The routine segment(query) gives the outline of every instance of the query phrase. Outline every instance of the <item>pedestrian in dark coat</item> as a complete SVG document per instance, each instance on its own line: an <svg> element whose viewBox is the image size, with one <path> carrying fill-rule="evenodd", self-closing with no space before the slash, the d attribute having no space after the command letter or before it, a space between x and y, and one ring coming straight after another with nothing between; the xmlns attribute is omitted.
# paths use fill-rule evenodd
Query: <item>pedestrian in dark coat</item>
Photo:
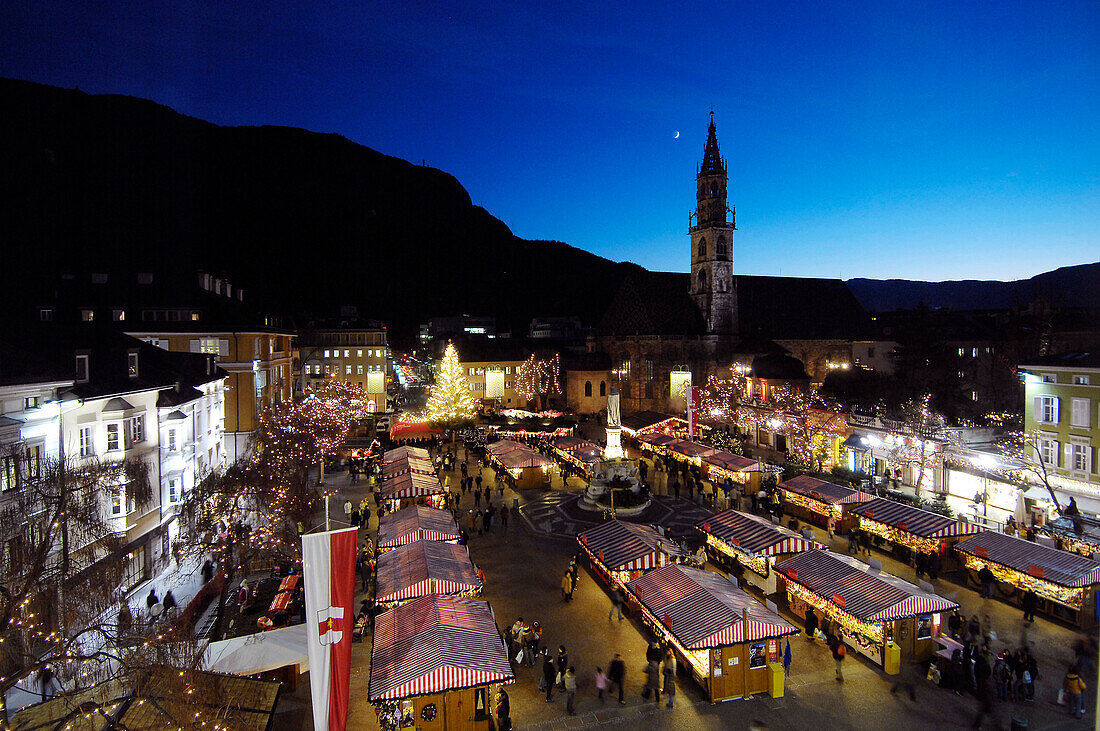
<svg viewBox="0 0 1100 731"><path fill-rule="evenodd" d="M1029 589L1025 593L1022 599L1022 606L1024 614L1023 620L1034 623L1034 616L1038 603L1038 597L1033 591Z"/></svg>
<svg viewBox="0 0 1100 731"><path fill-rule="evenodd" d="M555 684L555 677L557 672L553 663L548 653L544 653L544 660L542 669L546 695L546 702L552 702L552 695Z"/></svg>
<svg viewBox="0 0 1100 731"><path fill-rule="evenodd" d="M150 589L146 602L147 604L147 608L151 609L154 606L160 602L155 592L155 589Z"/></svg>
<svg viewBox="0 0 1100 731"><path fill-rule="evenodd" d="M165 595L162 602L164 609L166 614L177 606L176 600L175 600L171 590L168 590Z"/></svg>
<svg viewBox="0 0 1100 731"><path fill-rule="evenodd" d="M805 631L808 640L813 641L816 635L818 628L818 620L812 608L807 608L805 616Z"/></svg>
<svg viewBox="0 0 1100 731"><path fill-rule="evenodd" d="M208 559L206 559L202 567L202 576L204 584L208 583L212 580L214 571L212 562Z"/></svg>
<svg viewBox="0 0 1100 731"><path fill-rule="evenodd" d="M646 686L642 694L643 699L648 700L652 692L655 703L660 703L660 670L657 661L650 661L647 665L645 670L646 678Z"/></svg>
<svg viewBox="0 0 1100 731"><path fill-rule="evenodd" d="M618 686L618 700L620 704L625 704L623 697L623 686L625 679L625 665L619 654L615 654L613 660L609 662L608 671L608 680Z"/></svg>
<svg viewBox="0 0 1100 731"><path fill-rule="evenodd" d="M569 666L569 659L568 654L564 645L559 646L556 664L557 664L557 679L559 688L564 689L564 675L566 670Z"/></svg>

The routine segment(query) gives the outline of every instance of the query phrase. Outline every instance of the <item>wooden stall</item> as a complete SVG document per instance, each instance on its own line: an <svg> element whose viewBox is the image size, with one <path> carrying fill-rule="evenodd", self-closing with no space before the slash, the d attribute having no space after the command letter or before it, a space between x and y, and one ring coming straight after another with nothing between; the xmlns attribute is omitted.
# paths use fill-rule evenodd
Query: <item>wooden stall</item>
<svg viewBox="0 0 1100 731"><path fill-rule="evenodd" d="M684 550L649 527L613 519L605 522L580 534L577 539L588 556L595 573L610 587L622 588L628 582L639 577L647 570L687 560L689 556Z"/></svg>
<svg viewBox="0 0 1100 731"><path fill-rule="evenodd" d="M742 575L746 582L759 589L767 596L777 591L774 567L776 563L796 554L823 547L815 541L811 540L758 516L733 510L726 510L696 523L695 527L704 534L708 558L729 572Z"/></svg>
<svg viewBox="0 0 1100 731"><path fill-rule="evenodd" d="M712 703L771 691L773 695L781 695L783 673L781 665L783 649L781 642L784 636L798 633L799 629L758 603L720 574L697 568L671 565L653 571L627 584L627 591L640 607L643 621L661 640L669 644L694 677L706 690ZM781 685L775 688L776 674Z"/></svg>
<svg viewBox="0 0 1100 731"><path fill-rule="evenodd" d="M593 474L596 466L603 458L603 449L598 445L575 436L556 437L552 442L552 452L561 461L561 469L566 469L582 475L589 476Z"/></svg>
<svg viewBox="0 0 1100 731"><path fill-rule="evenodd" d="M502 440L487 445L485 449L489 460L497 469L506 473L514 488L521 489L540 488L544 489L550 486L550 473L555 461L524 444L509 440Z"/></svg>
<svg viewBox="0 0 1100 731"><path fill-rule="evenodd" d="M367 698L375 707L381 731L397 731L414 728L420 731L488 731L494 728L494 712L500 687L515 680L509 657L488 602L452 596L429 595L385 612L376 618Z"/></svg>
<svg viewBox="0 0 1100 731"><path fill-rule="evenodd" d="M474 596L481 593L482 583L465 547L457 544L425 540L419 540L396 548L380 555L377 562L375 601L376 607L389 608L428 594L450 594L462 596Z"/></svg>
<svg viewBox="0 0 1100 731"><path fill-rule="evenodd" d="M944 612L954 609L959 605L894 576L874 569L852 557L814 549L792 557L776 565L775 570L782 576L792 612L803 617L808 607L813 607L820 621L827 620L831 630L847 644L885 669L888 674L898 674L902 658L917 661L930 659L936 650L934 639L939 635Z"/></svg>
<svg viewBox="0 0 1100 731"><path fill-rule="evenodd" d="M402 446L384 453L382 463L383 479L381 489L381 496L388 513L414 505L426 505L440 508L447 489L442 485L426 450L414 447Z"/></svg>
<svg viewBox="0 0 1100 731"><path fill-rule="evenodd" d="M831 516L834 522L834 532L845 533L858 522L856 518L850 515L851 508L874 499L874 495L825 481L806 475L802 475L776 485L783 502L785 511L805 521L824 528Z"/></svg>
<svg viewBox="0 0 1100 731"><path fill-rule="evenodd" d="M422 539L434 541L454 543L460 539L460 531L450 511L417 505L413 505L382 517L379 523L377 551L383 553L403 545Z"/></svg>
<svg viewBox="0 0 1100 731"><path fill-rule="evenodd" d="M1000 533L985 532L955 544L955 550L966 567L970 584L980 586L977 575L983 566L988 566L998 582L994 594L1000 599L1019 605L1027 591L1032 591L1038 599L1036 611L1083 628L1096 625L1097 591L1100 586L1100 564L1089 558Z"/></svg>
<svg viewBox="0 0 1100 731"><path fill-rule="evenodd" d="M937 554L947 563L954 560L954 554L950 549L961 540L984 531L982 527L911 506L907 504L883 498L876 498L849 510L850 515L857 516L859 528L888 541L895 549L904 549L904 553L915 552L926 554Z"/></svg>

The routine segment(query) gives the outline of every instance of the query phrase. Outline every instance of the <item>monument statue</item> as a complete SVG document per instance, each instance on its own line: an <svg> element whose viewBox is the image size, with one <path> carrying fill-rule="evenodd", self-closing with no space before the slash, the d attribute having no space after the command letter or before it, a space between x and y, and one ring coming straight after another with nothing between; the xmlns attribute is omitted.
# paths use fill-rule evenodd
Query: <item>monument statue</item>
<svg viewBox="0 0 1100 731"><path fill-rule="evenodd" d="M621 423L619 405L620 398L616 389L612 388L608 396L606 439L604 454L605 459L619 459L624 457L625 453L621 445Z"/></svg>
<svg viewBox="0 0 1100 731"><path fill-rule="evenodd" d="M620 406L620 396L616 389L612 388L608 396L607 419L607 427L621 427Z"/></svg>

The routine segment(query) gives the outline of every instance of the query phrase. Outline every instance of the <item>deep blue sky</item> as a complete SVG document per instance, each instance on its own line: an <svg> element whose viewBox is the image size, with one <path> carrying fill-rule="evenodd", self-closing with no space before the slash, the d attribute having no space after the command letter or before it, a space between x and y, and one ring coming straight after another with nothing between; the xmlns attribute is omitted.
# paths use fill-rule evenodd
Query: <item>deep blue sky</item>
<svg viewBox="0 0 1100 731"><path fill-rule="evenodd" d="M714 2L711 7L662 3L292 2L30 2L0 2L0 74L99 93L125 93L154 99L185 113L223 124L283 124L336 133L389 154L438 167L455 175L474 199L524 237L558 239L602 255L662 270L687 270L687 214L693 208L695 163L701 157L709 109L714 108L739 226L733 259L737 273L928 279L1012 279L1100 257L1100 4L1086 2Z"/></svg>

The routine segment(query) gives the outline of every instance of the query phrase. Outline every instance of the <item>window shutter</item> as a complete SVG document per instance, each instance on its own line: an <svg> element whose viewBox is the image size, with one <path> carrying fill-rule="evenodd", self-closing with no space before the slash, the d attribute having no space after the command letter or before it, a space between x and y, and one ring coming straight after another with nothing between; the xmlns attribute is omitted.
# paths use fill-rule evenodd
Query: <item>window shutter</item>
<svg viewBox="0 0 1100 731"><path fill-rule="evenodd" d="M1060 423L1060 398L1054 396L1053 401L1053 411L1054 415L1052 423Z"/></svg>
<svg viewBox="0 0 1100 731"><path fill-rule="evenodd" d="M189 346L190 352L195 353L201 352L201 341L198 339L191 339Z"/></svg>
<svg viewBox="0 0 1100 731"><path fill-rule="evenodd" d="M1043 423L1043 404L1041 395L1033 398L1033 417L1036 422Z"/></svg>
<svg viewBox="0 0 1100 731"><path fill-rule="evenodd" d="M229 339L219 339L219 349L218 354L222 357L229 357Z"/></svg>
<svg viewBox="0 0 1100 731"><path fill-rule="evenodd" d="M1073 460L1073 445L1070 443L1064 443L1064 454L1065 454L1063 462L1061 466L1065 468L1072 468Z"/></svg>

